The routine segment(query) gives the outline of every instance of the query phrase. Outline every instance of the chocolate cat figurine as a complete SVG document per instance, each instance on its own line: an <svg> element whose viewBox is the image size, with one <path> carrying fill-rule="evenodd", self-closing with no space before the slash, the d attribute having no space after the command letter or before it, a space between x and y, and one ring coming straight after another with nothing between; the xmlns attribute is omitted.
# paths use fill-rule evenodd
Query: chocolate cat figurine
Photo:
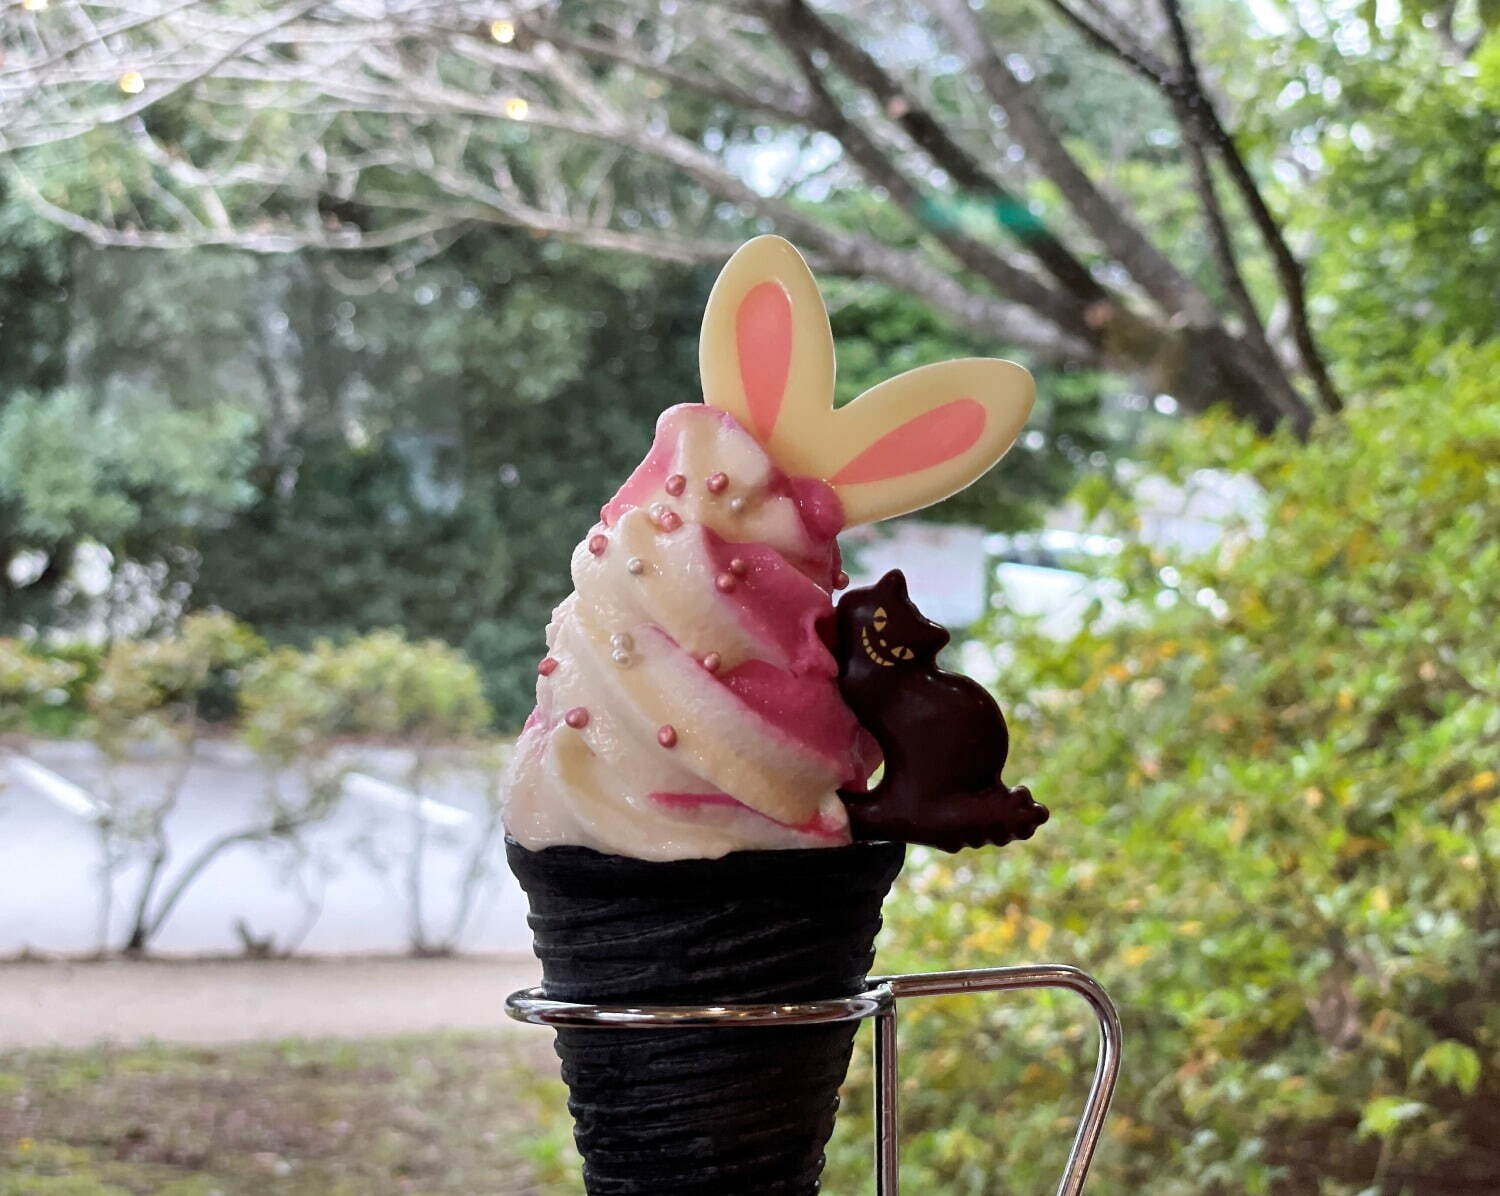
<svg viewBox="0 0 1500 1196"><path fill-rule="evenodd" d="M937 668L935 655L950 640L947 630L925 618L910 601L903 573L894 569L873 586L848 592L836 606L836 655L840 664L839 684L844 700L882 748L885 773L875 788L867 793L839 792L848 809L854 838L926 844L946 851L1029 838L1050 815L1025 787L1010 788L1000 779L1009 744L1007 727L995 699L975 681Z"/></svg>

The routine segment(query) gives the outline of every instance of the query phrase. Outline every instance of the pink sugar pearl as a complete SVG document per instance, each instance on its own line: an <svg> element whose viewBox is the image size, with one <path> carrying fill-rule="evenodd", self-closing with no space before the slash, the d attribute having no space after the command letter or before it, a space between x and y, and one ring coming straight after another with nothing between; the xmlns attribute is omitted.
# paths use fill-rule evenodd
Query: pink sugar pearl
<svg viewBox="0 0 1500 1196"><path fill-rule="evenodd" d="M682 526L682 519L676 512L668 510L663 513L658 521L661 530L665 532L673 532Z"/></svg>
<svg viewBox="0 0 1500 1196"><path fill-rule="evenodd" d="M558 661L550 656L542 659L537 666L537 670L538 674L544 677L550 676L556 669L558 665Z"/></svg>
<svg viewBox="0 0 1500 1196"><path fill-rule="evenodd" d="M728 565L728 571L735 576L741 578L745 577L748 572L748 566L746 561L741 558L733 558Z"/></svg>
<svg viewBox="0 0 1500 1196"><path fill-rule="evenodd" d="M678 741L678 734L672 725L668 724L660 727L657 733L657 740L661 747L668 749L674 748Z"/></svg>
<svg viewBox="0 0 1500 1196"><path fill-rule="evenodd" d="M728 486L729 482L728 476L722 472L717 472L708 476L705 483L707 488L711 493L718 494L722 493Z"/></svg>
<svg viewBox="0 0 1500 1196"><path fill-rule="evenodd" d="M711 673L717 672L721 665L721 657L719 653L715 652L709 652L703 657L701 662L704 669Z"/></svg>
<svg viewBox="0 0 1500 1196"><path fill-rule="evenodd" d="M846 588L850 583L850 578L847 572L841 570L834 576L833 586L835 590L840 590Z"/></svg>
<svg viewBox="0 0 1500 1196"><path fill-rule="evenodd" d="M669 495L676 497L683 494L686 486L686 477L681 474L672 474L667 477L664 484L664 488Z"/></svg>
<svg viewBox="0 0 1500 1196"><path fill-rule="evenodd" d="M590 715L587 709L581 706L570 709L564 716L564 722L573 729L581 729L587 726L590 720Z"/></svg>
<svg viewBox="0 0 1500 1196"><path fill-rule="evenodd" d="M718 591L722 593L729 593L735 590L738 584L737 578L731 572L720 572L715 579L715 585Z"/></svg>
<svg viewBox="0 0 1500 1196"><path fill-rule="evenodd" d="M587 542L587 546L590 553L596 556L601 555L605 552L608 544L608 538L603 534L597 533L590 536Z"/></svg>

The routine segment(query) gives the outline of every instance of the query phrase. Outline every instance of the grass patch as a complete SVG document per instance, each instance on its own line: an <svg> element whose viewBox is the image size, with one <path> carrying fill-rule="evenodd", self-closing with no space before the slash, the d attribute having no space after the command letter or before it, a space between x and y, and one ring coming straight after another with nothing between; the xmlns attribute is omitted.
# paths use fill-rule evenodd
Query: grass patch
<svg viewBox="0 0 1500 1196"><path fill-rule="evenodd" d="M0 1196L395 1196L582 1196L570 1119L547 1033L533 1035L440 1034L373 1040L287 1040L216 1049L147 1043L130 1048L0 1051ZM822 1190L839 1196L871 1190L868 1033L854 1060Z"/></svg>
<svg viewBox="0 0 1500 1196"><path fill-rule="evenodd" d="M562 1196L580 1191L563 1091L543 1034L533 1043L502 1035L453 1034L364 1041L288 1041L220 1048L162 1046L0 1052L0 1196L239 1196L273 1192L281 1196L383 1196L388 1193Z"/></svg>

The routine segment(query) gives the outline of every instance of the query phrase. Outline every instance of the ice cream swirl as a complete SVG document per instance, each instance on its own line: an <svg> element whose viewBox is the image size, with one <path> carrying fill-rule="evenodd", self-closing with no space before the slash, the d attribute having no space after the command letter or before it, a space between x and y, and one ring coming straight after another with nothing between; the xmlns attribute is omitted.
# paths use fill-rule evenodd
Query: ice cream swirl
<svg viewBox="0 0 1500 1196"><path fill-rule="evenodd" d="M682 405L662 413L651 450L572 554L573 593L553 613L537 686L537 704L516 746L506 784L507 833L528 849L570 843L643 859L714 857L739 849L838 845L849 841L847 815L835 789L861 782L869 771L858 724L837 693L837 667L822 637L840 567L836 536L844 520L838 497L820 480L789 478L772 463L764 448L730 416L706 405Z"/></svg>

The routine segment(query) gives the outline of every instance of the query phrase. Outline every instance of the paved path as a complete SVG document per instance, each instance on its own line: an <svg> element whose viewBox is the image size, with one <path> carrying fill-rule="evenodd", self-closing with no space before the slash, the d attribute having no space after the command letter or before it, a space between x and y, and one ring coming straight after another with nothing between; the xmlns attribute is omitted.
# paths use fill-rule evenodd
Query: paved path
<svg viewBox="0 0 1500 1196"><path fill-rule="evenodd" d="M80 1047L103 1041L128 1043L148 1038L169 1042L210 1044L284 1037L366 1037L439 1030L530 1029L505 1017L502 1000L512 991L538 982L539 966L529 955L432 960L355 958L272 961L196 961L0 964L0 1047Z"/></svg>

